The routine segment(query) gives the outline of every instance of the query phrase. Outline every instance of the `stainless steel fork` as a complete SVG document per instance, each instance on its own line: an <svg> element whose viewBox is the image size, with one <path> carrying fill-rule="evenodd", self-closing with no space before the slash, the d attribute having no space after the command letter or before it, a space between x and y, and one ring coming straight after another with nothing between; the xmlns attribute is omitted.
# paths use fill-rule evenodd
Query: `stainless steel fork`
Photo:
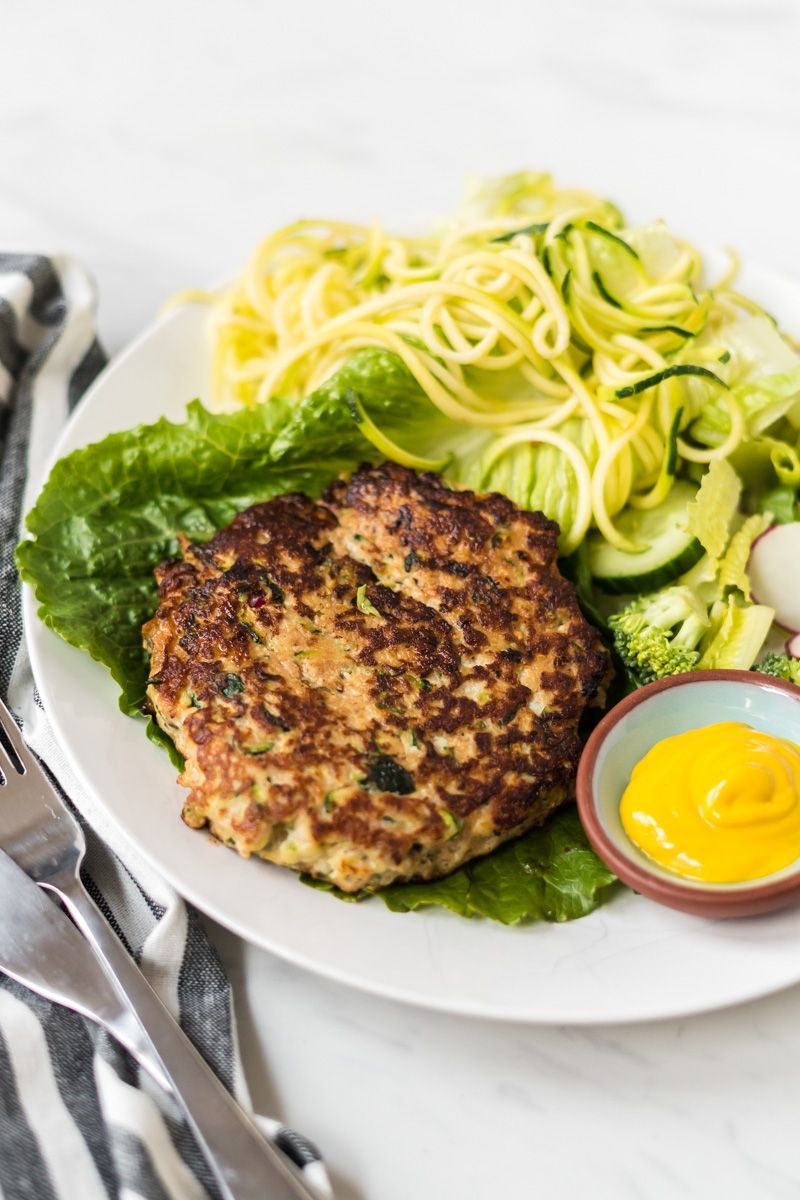
<svg viewBox="0 0 800 1200"><path fill-rule="evenodd" d="M88 894L80 878L80 866L86 850L84 833L49 781L37 759L27 747L9 710L0 700L0 847L33 880L57 895L92 948L125 1004L116 1030L113 1022L105 1024L159 1081L167 1083L181 1106L226 1200L317 1200L296 1169L263 1137L214 1074L158 998Z"/></svg>

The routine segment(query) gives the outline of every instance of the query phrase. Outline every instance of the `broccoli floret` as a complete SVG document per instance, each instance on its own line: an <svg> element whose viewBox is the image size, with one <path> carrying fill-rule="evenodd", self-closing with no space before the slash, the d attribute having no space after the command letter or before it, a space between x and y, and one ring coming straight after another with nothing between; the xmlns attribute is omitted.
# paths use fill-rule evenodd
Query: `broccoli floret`
<svg viewBox="0 0 800 1200"><path fill-rule="evenodd" d="M610 617L609 622L617 651L624 664L639 683L647 683L668 676L688 672L696 667L700 658L699 644L711 624L706 608L687 587L672 587L655 594L635 600L619 613Z"/></svg>
<svg viewBox="0 0 800 1200"><path fill-rule="evenodd" d="M766 675L779 678L800 686L800 659L794 658L785 653L771 653L755 666L755 670Z"/></svg>
<svg viewBox="0 0 800 1200"><path fill-rule="evenodd" d="M772 609L752 604L739 604L732 593L725 600L701 598L688 586L676 585L650 596L635 600L619 613L608 618L616 648L634 683L641 684L695 669L750 669L763 645L774 616Z"/></svg>

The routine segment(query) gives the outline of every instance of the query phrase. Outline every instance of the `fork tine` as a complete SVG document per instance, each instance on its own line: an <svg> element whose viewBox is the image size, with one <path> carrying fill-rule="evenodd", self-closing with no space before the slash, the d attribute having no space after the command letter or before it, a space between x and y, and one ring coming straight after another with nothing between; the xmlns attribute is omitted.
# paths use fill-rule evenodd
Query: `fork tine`
<svg viewBox="0 0 800 1200"><path fill-rule="evenodd" d="M36 761L24 741L12 714L0 697L0 727L23 769L28 770L35 769ZM10 763L16 772L18 768L12 757L8 752L0 737L0 757Z"/></svg>

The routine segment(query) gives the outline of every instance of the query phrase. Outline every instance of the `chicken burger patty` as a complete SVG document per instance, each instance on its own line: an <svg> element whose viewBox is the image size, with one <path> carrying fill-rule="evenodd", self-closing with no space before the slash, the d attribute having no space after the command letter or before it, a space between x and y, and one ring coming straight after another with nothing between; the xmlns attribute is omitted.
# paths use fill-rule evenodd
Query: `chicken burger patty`
<svg viewBox="0 0 800 1200"><path fill-rule="evenodd" d="M248 508L204 545L182 541L182 557L156 569L161 605L142 631L152 667L146 695L157 720L187 760L180 782L191 790L182 814L189 825L210 830L237 851L303 870L351 892L413 878L433 879L535 825L571 796L580 748L577 726L586 705L598 699L609 671L608 657L595 630L581 616L573 589L556 569L557 526L540 514L524 511L502 496L450 490L439 477L386 464L360 468L348 481L335 483L319 502L294 493Z"/></svg>

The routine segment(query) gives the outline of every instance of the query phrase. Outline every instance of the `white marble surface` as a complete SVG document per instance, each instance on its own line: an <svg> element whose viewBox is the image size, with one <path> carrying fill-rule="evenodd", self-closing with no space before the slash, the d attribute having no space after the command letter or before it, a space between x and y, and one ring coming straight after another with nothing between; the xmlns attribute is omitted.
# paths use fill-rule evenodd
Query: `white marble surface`
<svg viewBox="0 0 800 1200"><path fill-rule="evenodd" d="M406 0L405 5L323 0L288 5L252 0L59 4L6 4L0 95L0 225L4 245L71 251L92 269L100 286L100 327L108 349L119 350L175 288L224 278L270 226L298 215L391 216L401 223L456 201L464 175L546 165L562 179L607 191L641 219L662 215L698 240L736 243L750 257L783 272L800 274L800 89L797 82L800 6L795 0L459 0ZM513 1196L789 1198L800 1191L797 1139L800 988L724 1013L648 1026L579 1030L496 1026L426 1014L353 993L289 967L217 931L234 980L252 1086L260 1107L296 1124L324 1146L342 1200L501 1200Z"/></svg>

